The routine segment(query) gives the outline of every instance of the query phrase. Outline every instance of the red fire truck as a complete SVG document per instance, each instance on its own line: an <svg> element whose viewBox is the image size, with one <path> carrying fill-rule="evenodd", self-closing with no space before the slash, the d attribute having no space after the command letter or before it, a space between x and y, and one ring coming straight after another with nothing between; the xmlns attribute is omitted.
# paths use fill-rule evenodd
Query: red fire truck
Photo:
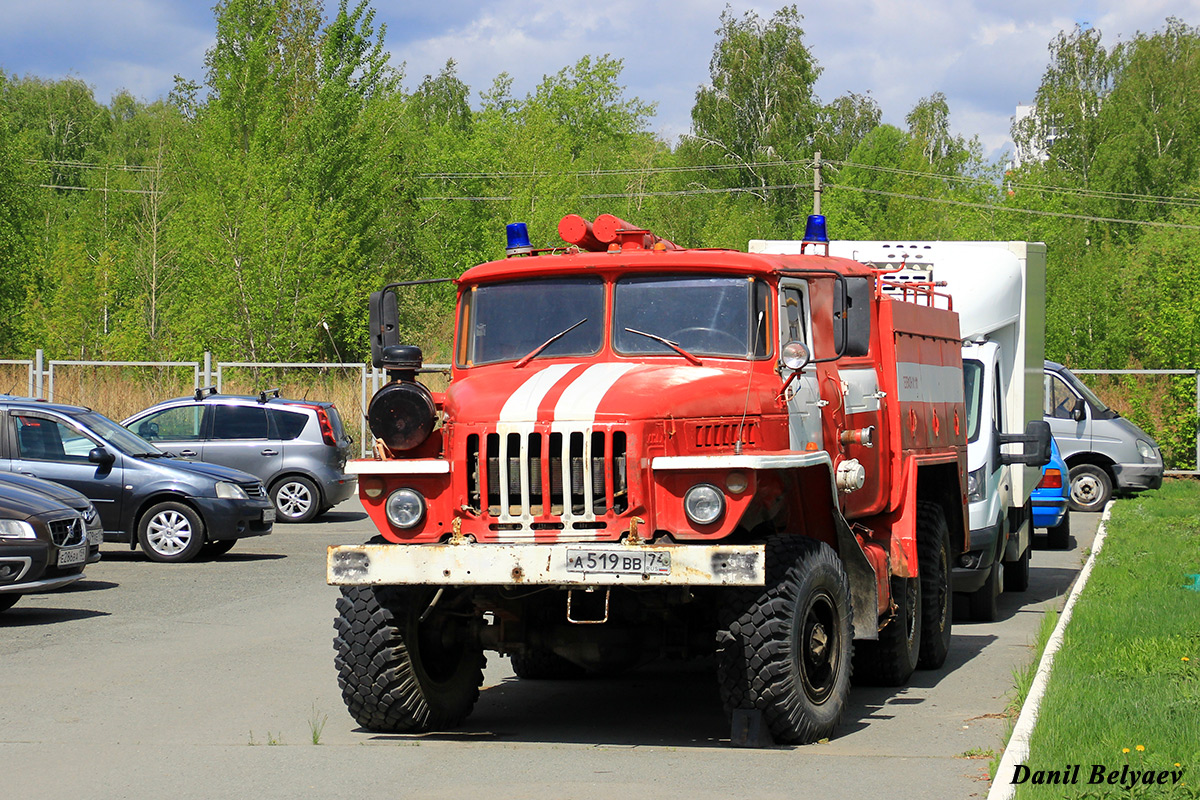
<svg viewBox="0 0 1200 800"><path fill-rule="evenodd" d="M915 669L942 666L951 638L950 565L967 549L965 420L959 323L948 298L926 285L888 286L887 272L829 255L823 217L811 218L805 253L784 256L680 247L608 214L591 222L570 214L558 226L566 247L533 249L522 225L510 226L507 258L470 268L457 281L457 324L448 390L434 393L419 382L421 351L397 342L396 283L371 296L372 358L390 377L368 408L376 456L347 465L358 476L361 500L381 534L366 544L329 548L327 581L342 588L335 624L336 667L348 711L366 729L395 732L446 729L462 723L478 700L486 649L509 655L517 677L540 679L624 670L654 659L715 655L721 698L732 720L734 742L809 743L833 734L846 707L852 663L856 681L901 686Z"/></svg>

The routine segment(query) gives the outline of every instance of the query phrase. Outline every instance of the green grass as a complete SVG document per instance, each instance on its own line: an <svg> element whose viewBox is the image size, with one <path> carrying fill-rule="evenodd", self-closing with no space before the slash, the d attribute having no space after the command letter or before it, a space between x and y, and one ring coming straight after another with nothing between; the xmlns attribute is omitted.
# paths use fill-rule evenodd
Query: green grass
<svg viewBox="0 0 1200 800"><path fill-rule="evenodd" d="M1026 762L1030 770L1062 770L1069 765L1082 764L1078 785L1019 785L1017 799L1092 797L1200 798L1200 592L1186 588L1190 575L1200 573L1200 482L1170 480L1162 490L1115 504L1107 536L1090 579L1077 604L1055 663ZM1088 783L1094 764L1118 772L1121 768L1184 771L1179 784L1132 787Z"/></svg>

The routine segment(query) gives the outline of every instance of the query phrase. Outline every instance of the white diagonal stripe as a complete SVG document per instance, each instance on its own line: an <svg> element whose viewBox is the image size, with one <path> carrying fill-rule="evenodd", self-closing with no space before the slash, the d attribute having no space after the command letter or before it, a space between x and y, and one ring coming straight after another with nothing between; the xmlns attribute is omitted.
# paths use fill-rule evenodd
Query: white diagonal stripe
<svg viewBox="0 0 1200 800"><path fill-rule="evenodd" d="M560 398L555 408L554 418L555 422L574 421L590 423L594 421L597 409L604 396L621 377L637 365L627 363L604 363L591 366L568 386Z"/></svg>
<svg viewBox="0 0 1200 800"><path fill-rule="evenodd" d="M499 422L536 422L540 404L552 387L578 364L556 364L548 367L534 374L519 387L506 401L500 413Z"/></svg>

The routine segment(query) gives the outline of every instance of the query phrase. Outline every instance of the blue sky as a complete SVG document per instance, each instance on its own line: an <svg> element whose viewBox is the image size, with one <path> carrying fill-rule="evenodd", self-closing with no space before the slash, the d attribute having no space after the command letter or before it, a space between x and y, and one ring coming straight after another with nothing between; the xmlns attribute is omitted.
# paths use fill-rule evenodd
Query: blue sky
<svg viewBox="0 0 1200 800"><path fill-rule="evenodd" d="M836 3L798 2L808 45L823 70L816 92L826 102L846 92L870 93L882 108L885 121L900 125L918 100L940 90L949 98L952 127L962 135L979 135L987 153L997 157L1008 143L1008 130L1015 105L1031 100L1048 61L1047 45L1058 32L1084 21L1102 30L1107 44L1161 28L1169 15L1200 26L1200 0L1095 0L1086 3L1051 0L842 0ZM385 44L395 67L403 65L408 89L453 58L475 101L501 71L512 74L517 96L532 91L540 79L574 63L583 55L610 55L623 60L626 94L659 104L652 128L670 140L687 131L696 89L708 80L708 66L724 0L605 0L501 0L375 1L377 23L387 24ZM0 0L0 68L9 74L55 79L73 75L89 83L102 103L122 88L147 101L166 96L176 74L202 83L205 51L213 44L214 26L211 0ZM767 19L782 4L729 2L736 15L750 9Z"/></svg>

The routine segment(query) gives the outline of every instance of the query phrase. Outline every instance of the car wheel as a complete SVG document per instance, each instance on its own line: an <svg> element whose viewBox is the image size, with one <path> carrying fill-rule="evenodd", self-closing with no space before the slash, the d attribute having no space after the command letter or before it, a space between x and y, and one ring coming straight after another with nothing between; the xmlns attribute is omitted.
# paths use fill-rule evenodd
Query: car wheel
<svg viewBox="0 0 1200 800"><path fill-rule="evenodd" d="M22 595L18 594L0 594L0 612L7 610L13 606L18 601Z"/></svg>
<svg viewBox="0 0 1200 800"><path fill-rule="evenodd" d="M199 515L186 505L172 500L152 506L141 518L138 528L138 540L142 549L150 560L161 562L186 562L196 557L204 544L204 527Z"/></svg>
<svg viewBox="0 0 1200 800"><path fill-rule="evenodd" d="M317 516L321 507L320 495L314 483L305 477L292 476L280 480L271 487L271 498L277 510L277 517L279 521L293 523L309 522Z"/></svg>
<svg viewBox="0 0 1200 800"><path fill-rule="evenodd" d="M218 540L213 540L205 542L203 549L204 554L208 556L216 556L224 554L228 552L233 548L237 541L236 539L222 539Z"/></svg>
<svg viewBox="0 0 1200 800"><path fill-rule="evenodd" d="M1089 464L1081 464L1070 469L1070 497L1069 506L1071 510L1085 512L1101 512L1112 495L1112 482L1104 468Z"/></svg>
<svg viewBox="0 0 1200 800"><path fill-rule="evenodd" d="M1069 549L1070 543L1070 511L1068 508L1064 513L1062 518L1058 525L1051 527L1047 529L1047 545L1050 549L1063 550Z"/></svg>

